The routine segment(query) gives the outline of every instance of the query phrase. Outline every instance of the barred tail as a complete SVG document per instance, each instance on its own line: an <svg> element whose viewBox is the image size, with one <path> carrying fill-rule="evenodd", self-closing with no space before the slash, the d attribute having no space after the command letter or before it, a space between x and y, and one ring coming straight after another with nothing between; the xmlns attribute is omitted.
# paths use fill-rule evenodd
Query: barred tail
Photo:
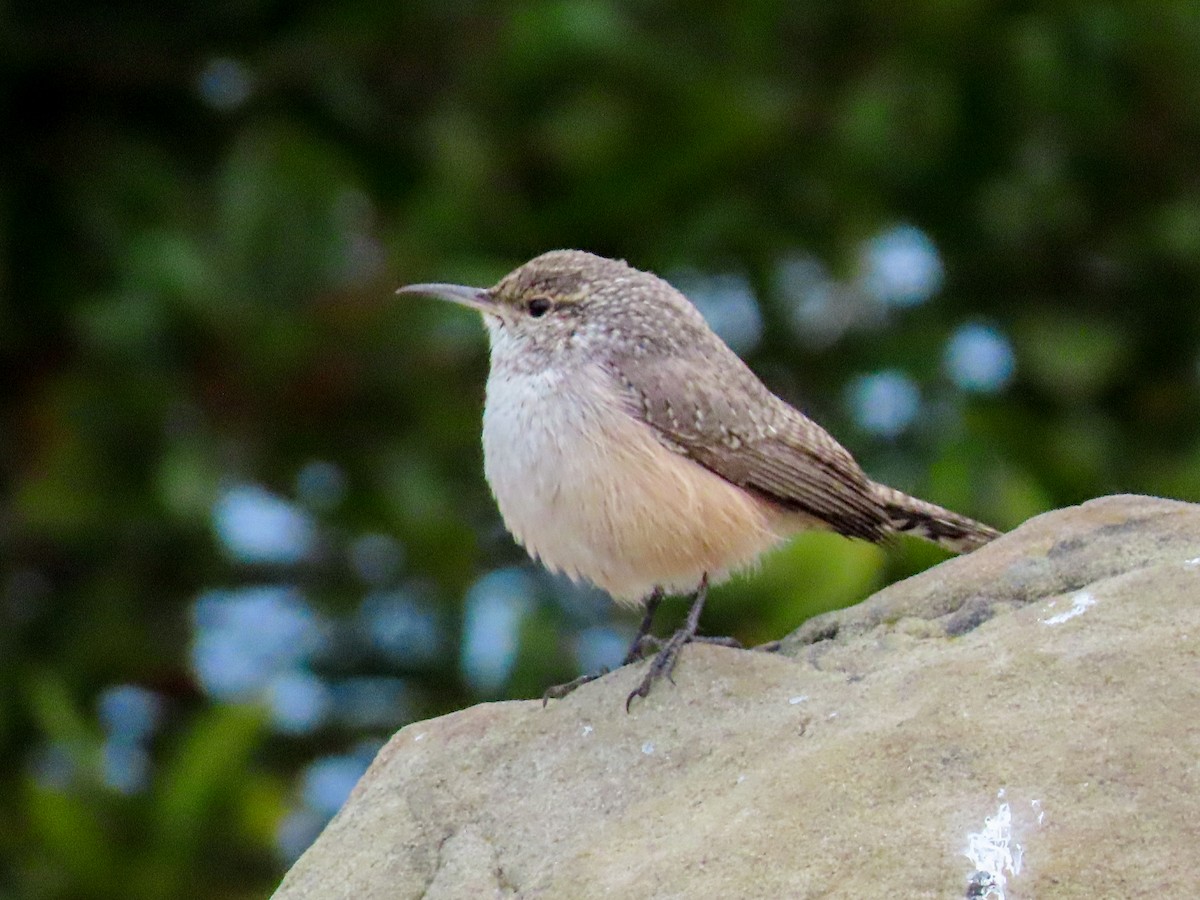
<svg viewBox="0 0 1200 900"><path fill-rule="evenodd" d="M1001 532L986 525L876 482L873 487L883 506L891 527L895 532L912 534L933 542L954 553L965 553L976 549L1000 536Z"/></svg>

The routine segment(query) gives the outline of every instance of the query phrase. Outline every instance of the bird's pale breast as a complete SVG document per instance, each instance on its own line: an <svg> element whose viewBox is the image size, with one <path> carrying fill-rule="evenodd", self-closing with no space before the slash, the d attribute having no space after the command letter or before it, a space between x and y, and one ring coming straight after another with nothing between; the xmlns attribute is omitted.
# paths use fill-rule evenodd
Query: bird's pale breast
<svg viewBox="0 0 1200 900"><path fill-rule="evenodd" d="M651 428L626 409L610 376L597 367L565 372L551 368L523 373L493 369L488 382L483 428L485 472L507 527L524 547L548 567L590 581L624 603L635 604L658 585L670 592L693 591L706 571L712 580L751 562L793 529L795 523L771 506L660 443Z"/></svg>

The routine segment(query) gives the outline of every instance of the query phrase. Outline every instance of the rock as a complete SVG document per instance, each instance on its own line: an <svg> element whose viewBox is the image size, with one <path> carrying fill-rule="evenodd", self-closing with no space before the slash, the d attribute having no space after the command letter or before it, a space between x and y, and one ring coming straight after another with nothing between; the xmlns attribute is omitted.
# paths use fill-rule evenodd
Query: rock
<svg viewBox="0 0 1200 900"><path fill-rule="evenodd" d="M546 897L774 898L961 897L1005 896L1034 897L1188 897L1200 891L1200 678L1200 505L1121 495L1040 516L983 549L887 588L858 606L808 622L773 655L696 644L685 649L675 675L626 714L623 701L642 675L639 666L620 671L543 708L537 701L485 704L404 728L384 747L344 808L283 881L277 899Z"/></svg>

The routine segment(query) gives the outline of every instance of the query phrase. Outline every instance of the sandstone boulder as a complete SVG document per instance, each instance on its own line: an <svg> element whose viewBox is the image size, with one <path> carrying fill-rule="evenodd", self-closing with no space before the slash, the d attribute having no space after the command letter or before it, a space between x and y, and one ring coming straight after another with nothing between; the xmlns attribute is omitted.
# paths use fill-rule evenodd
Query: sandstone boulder
<svg viewBox="0 0 1200 900"><path fill-rule="evenodd" d="M674 677L625 714L624 699L641 677L640 666L617 672L543 708L537 701L485 704L403 728L380 753L344 808L288 875L275 896L281 900L344 898L546 898L1191 897L1200 887L1200 505L1119 495L1037 517L991 545L885 589L854 608L811 620L772 655L701 645L686 647Z"/></svg>

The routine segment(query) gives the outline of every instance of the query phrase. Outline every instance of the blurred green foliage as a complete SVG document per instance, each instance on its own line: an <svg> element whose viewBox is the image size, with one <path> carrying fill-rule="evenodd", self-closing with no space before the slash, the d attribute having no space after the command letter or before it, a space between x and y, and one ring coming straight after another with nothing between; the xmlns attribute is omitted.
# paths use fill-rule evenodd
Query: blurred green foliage
<svg viewBox="0 0 1200 900"><path fill-rule="evenodd" d="M1200 500L1200 168L1200 5L1182 0L835 3L570 0L299 4L243 1L211 4L9 3L0 8L0 287L0 431L0 897L263 897L287 865L275 842L308 762L385 736L396 725L493 696L462 677L463 595L490 569L530 566L503 533L481 474L478 420L486 360L483 330L463 311L391 298L394 286L419 279L488 284L521 261L551 247L582 247L663 273L738 274L759 299L766 330L749 360L776 391L807 408L853 450L874 476L1008 528L1039 511L1120 490ZM194 673L195 603L207 590L265 583L294 585L321 614L332 637L311 666L334 685L386 670L406 686L401 721L289 735L271 727L260 703L217 703ZM850 602L941 557L914 543L885 550L811 534L715 594L705 628L755 641L779 637L813 612ZM857 303L865 241L903 222L930 237L945 269L945 287L926 304L889 311L822 340L806 340L779 272L788 260L818 265L835 305ZM403 557L381 580L432 607L445 637L431 660L382 662L345 635L368 587L355 567L355 540L364 534L394 535ZM221 549L213 509L230 484L254 484L306 505L319 536L299 564L252 566ZM576 671L571 636L611 614L592 601L559 602L556 582L533 582L512 670L498 694L528 696ZM103 772L110 745L97 716L104 690L132 683L162 702L143 780L122 791ZM943 348L958 327L984 322L1012 341L1016 377L999 391L967 392L946 374ZM855 377L899 371L920 390L920 416L893 438L859 428L846 392ZM314 462L335 467L341 481L326 501L305 501L298 479Z"/></svg>

